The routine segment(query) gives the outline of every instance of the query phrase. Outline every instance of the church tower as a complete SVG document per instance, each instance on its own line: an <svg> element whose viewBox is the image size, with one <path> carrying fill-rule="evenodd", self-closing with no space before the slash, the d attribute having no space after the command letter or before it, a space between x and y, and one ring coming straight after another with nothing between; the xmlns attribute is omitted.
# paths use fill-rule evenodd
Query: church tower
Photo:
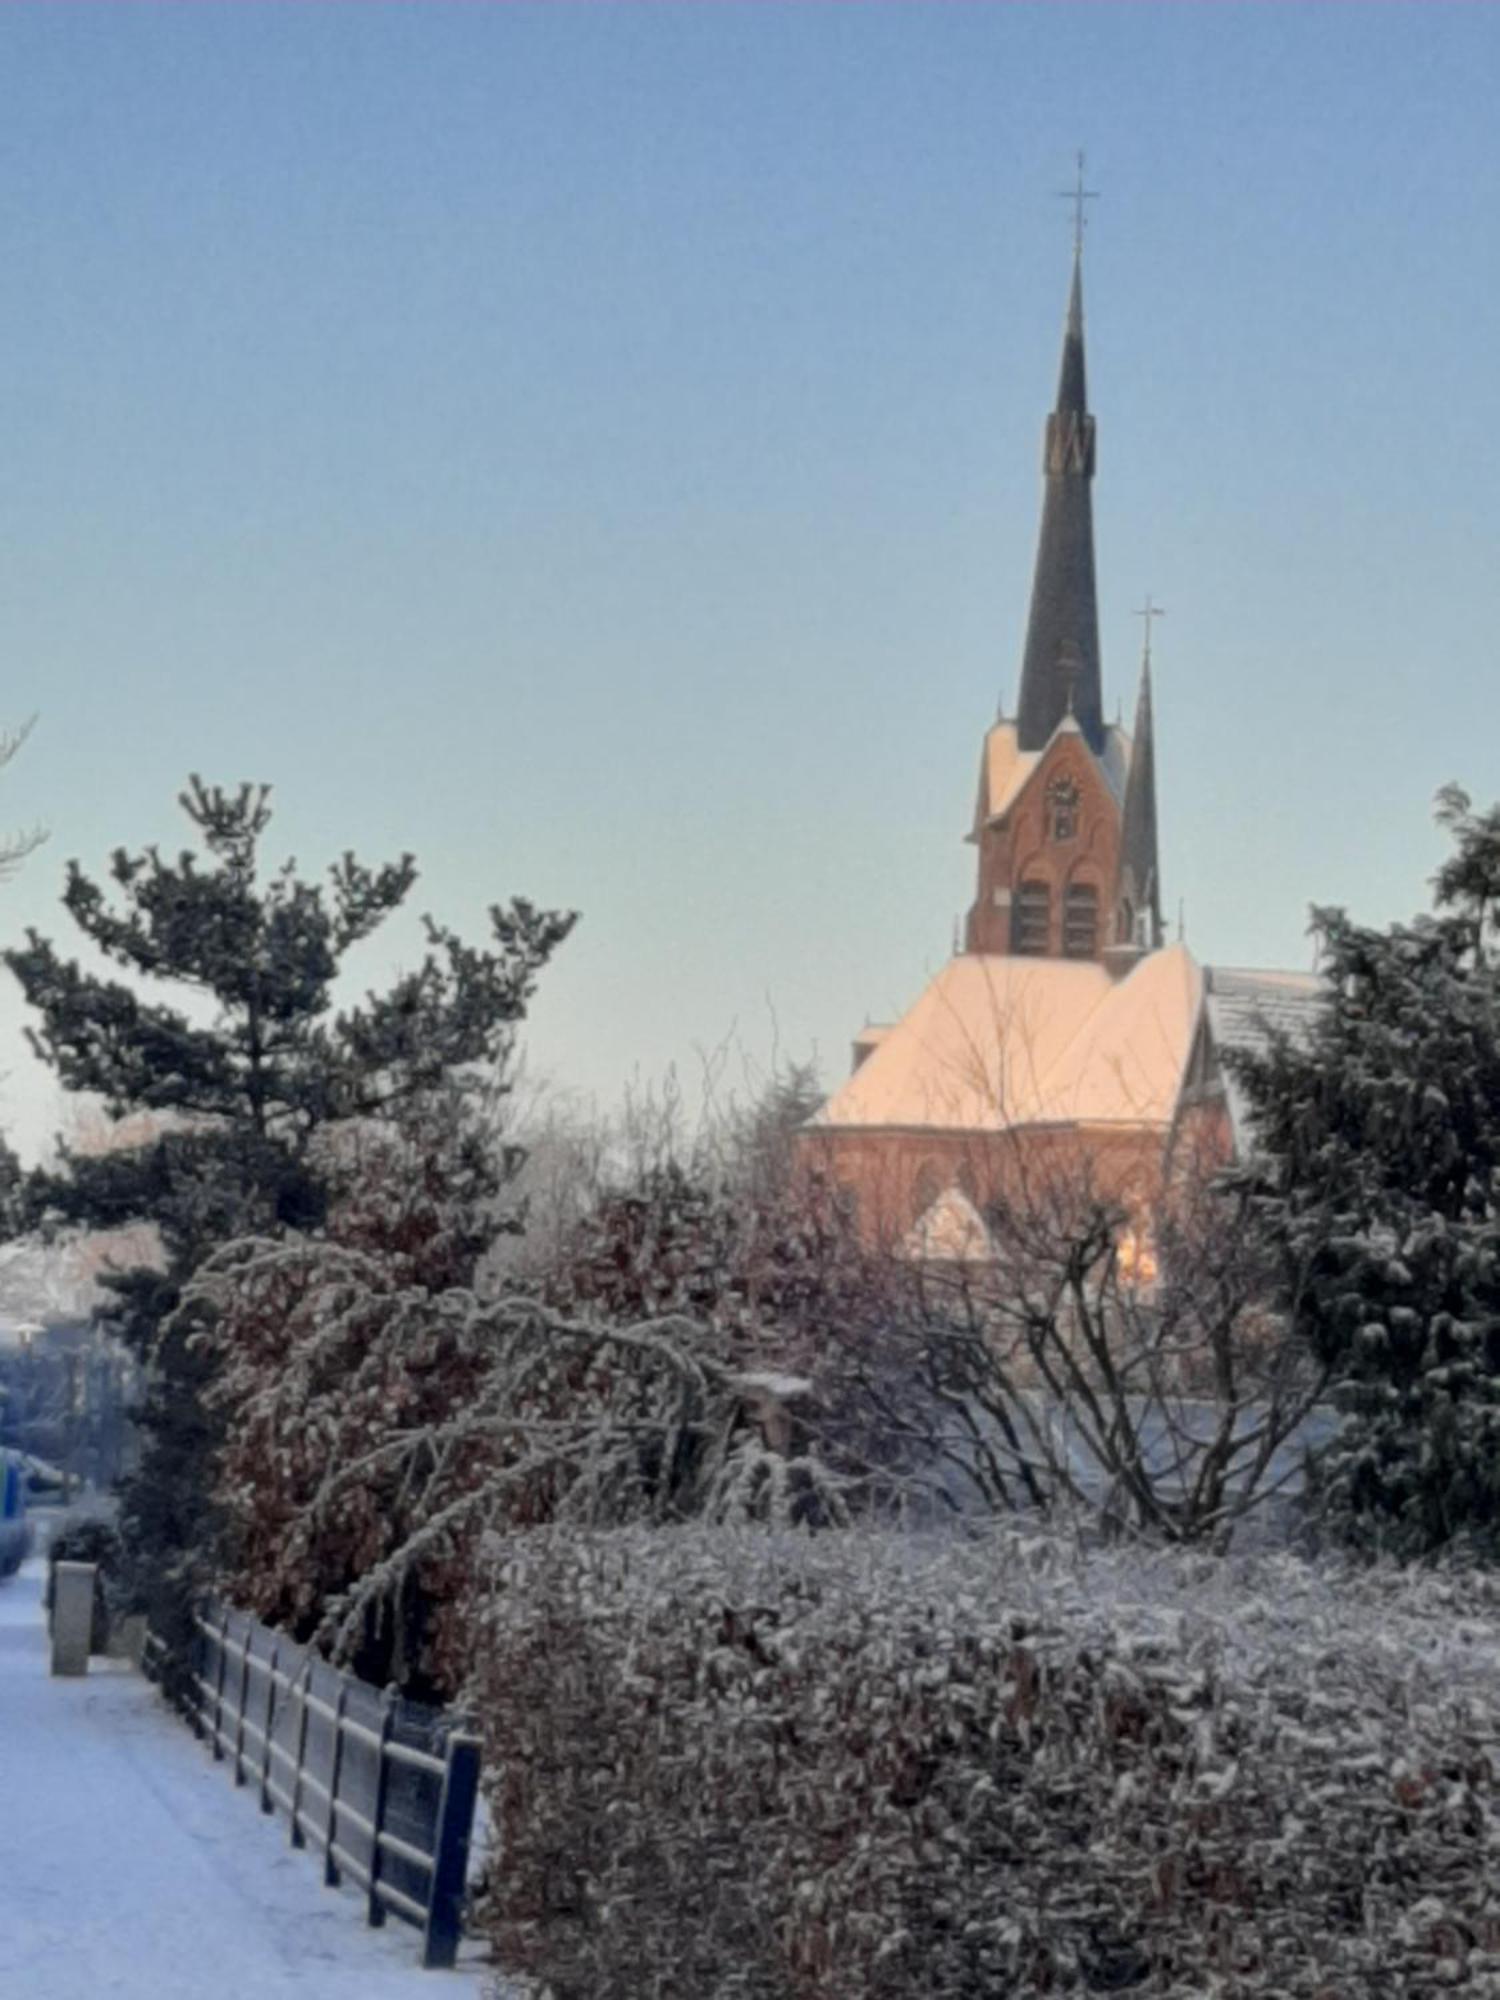
<svg viewBox="0 0 1500 2000"><path fill-rule="evenodd" d="M856 1200L862 1231L921 1262L984 1259L987 1213L1038 1188L1109 1190L1112 1197L1143 1205L1158 1182L1202 998L1202 974L1184 945L1162 946L1150 638L1158 608L1146 600L1146 641L1132 731L1105 720L1092 516L1097 426L1088 406L1081 249L1082 163L1056 401L1045 422L1041 521L1014 719L1001 716L985 735L973 823L978 885L961 946L896 1022L866 1026L854 1040L852 1073L805 1128L799 1144Z"/></svg>
<svg viewBox="0 0 1500 2000"><path fill-rule="evenodd" d="M1016 717L999 720L985 737L974 823L969 838L978 849L977 893L964 930L968 953L1092 959L1122 972L1161 942L1149 651L1152 606L1147 605L1147 645L1133 736L1104 721L1092 517L1097 432L1087 399L1080 233L1075 248L1055 406L1045 422L1043 505Z"/></svg>

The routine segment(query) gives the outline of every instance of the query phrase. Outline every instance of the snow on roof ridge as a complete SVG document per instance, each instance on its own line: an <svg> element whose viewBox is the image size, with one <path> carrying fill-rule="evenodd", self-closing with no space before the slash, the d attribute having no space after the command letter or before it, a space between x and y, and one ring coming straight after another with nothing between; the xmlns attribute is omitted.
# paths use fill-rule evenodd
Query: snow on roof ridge
<svg viewBox="0 0 1500 2000"><path fill-rule="evenodd" d="M1240 992L1272 991L1309 992L1321 991L1323 984L1322 976L1316 972L1287 969L1212 965L1203 967L1207 991L1228 997Z"/></svg>

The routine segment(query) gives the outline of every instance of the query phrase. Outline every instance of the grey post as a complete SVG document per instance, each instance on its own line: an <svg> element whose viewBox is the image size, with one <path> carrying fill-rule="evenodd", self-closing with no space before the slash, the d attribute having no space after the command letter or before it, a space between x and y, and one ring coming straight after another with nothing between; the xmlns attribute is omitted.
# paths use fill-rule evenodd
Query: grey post
<svg viewBox="0 0 1500 2000"><path fill-rule="evenodd" d="M51 1673L58 1676L80 1676L87 1673L91 1641L96 1571L95 1564L60 1561L53 1568L53 1591Z"/></svg>

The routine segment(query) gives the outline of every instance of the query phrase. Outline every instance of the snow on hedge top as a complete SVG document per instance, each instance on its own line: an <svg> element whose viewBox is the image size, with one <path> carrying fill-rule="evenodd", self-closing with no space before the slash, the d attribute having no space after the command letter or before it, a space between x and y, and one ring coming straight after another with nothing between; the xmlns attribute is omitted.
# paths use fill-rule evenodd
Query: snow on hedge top
<svg viewBox="0 0 1500 2000"><path fill-rule="evenodd" d="M1500 1893L1490 1885L1500 1838L1500 1583L1484 1573L1364 1571L1273 1555L1232 1560L1097 1548L1010 1530L966 1541L854 1532L810 1536L692 1526L675 1531L521 1535L499 1548L474 1688L509 1859L488 1920L504 1960L602 2000L635 2000L651 1966L693 1967L680 1990L751 2000L814 1992L823 2000L956 2000L980 1992L1062 1995L1129 1989L1146 2000L1342 2000L1345 1994L1500 1996ZM594 1920L565 1935L535 1917L555 1894L560 1855L570 1856L568 1893Z"/></svg>

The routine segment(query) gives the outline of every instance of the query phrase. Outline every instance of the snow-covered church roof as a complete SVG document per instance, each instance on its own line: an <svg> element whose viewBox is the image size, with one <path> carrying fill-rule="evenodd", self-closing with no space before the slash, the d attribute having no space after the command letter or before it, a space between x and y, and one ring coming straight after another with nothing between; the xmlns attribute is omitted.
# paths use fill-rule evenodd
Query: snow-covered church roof
<svg viewBox="0 0 1500 2000"><path fill-rule="evenodd" d="M1200 1003L1203 975L1185 945L1175 945L1146 956L1121 980L1096 961L973 954L958 954L939 972L905 1016L881 1036L857 1069L811 1121L811 1129L864 1127L979 1131L1042 1123L1166 1127L1172 1119Z"/></svg>

